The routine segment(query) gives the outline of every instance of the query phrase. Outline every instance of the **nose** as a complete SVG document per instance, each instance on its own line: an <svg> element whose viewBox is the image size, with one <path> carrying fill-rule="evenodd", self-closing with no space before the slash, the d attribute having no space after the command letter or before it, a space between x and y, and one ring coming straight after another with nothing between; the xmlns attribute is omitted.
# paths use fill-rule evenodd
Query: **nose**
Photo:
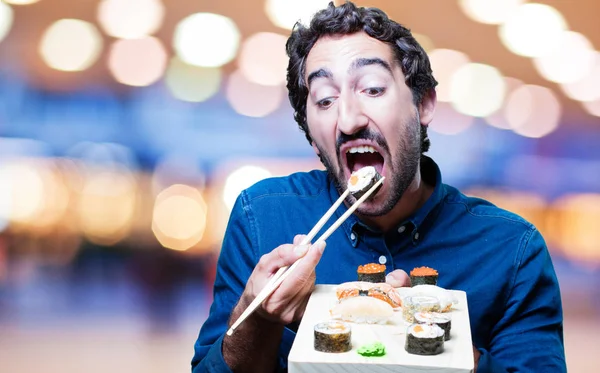
<svg viewBox="0 0 600 373"><path fill-rule="evenodd" d="M339 98L338 113L338 130L347 135L353 135L368 126L368 118L365 114L359 99L350 93L348 93Z"/></svg>

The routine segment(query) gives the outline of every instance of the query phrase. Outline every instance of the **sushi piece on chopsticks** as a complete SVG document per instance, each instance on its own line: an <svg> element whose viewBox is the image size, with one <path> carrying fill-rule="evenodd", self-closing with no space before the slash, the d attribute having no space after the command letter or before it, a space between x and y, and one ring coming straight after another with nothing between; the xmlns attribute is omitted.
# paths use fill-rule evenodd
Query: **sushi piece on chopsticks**
<svg viewBox="0 0 600 373"><path fill-rule="evenodd" d="M366 166L352 173L347 185L348 189L353 196L358 199L367 191L379 181L382 177L373 166ZM373 195L377 193L377 189L373 194Z"/></svg>

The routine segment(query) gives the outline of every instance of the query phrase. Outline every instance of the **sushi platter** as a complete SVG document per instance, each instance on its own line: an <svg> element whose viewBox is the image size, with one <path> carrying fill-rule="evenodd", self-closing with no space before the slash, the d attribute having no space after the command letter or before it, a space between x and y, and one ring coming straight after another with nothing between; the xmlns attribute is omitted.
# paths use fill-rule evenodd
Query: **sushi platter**
<svg viewBox="0 0 600 373"><path fill-rule="evenodd" d="M353 313L353 317L364 310L340 310L338 296L343 293L349 293L348 289L339 290L339 285L317 285L311 296L288 358L288 368L290 373L381 372L420 372L461 373L472 372L474 368L472 344L466 294L462 291L440 289L448 294L454 301L442 312L435 315L451 317L451 329L443 331L436 325L417 325L407 321L406 314L408 302L404 302L404 307L394 307L392 314L386 308L385 320L377 323L372 321L347 320L338 322L340 333L327 342L326 333L322 330L328 323L333 326L336 312ZM397 294L404 299L410 299L410 292L417 288L395 288ZM356 303L359 298L363 299L368 297L354 297L354 303L346 302L347 307L365 307L369 305ZM383 354L365 354L370 348L373 352L377 349L386 350ZM368 312L376 319L378 310L369 307ZM433 350L423 353L420 349L432 346ZM338 352L331 351L339 347L335 343L343 343ZM415 313L411 320L418 319L419 314ZM419 337L423 333L435 334Z"/></svg>

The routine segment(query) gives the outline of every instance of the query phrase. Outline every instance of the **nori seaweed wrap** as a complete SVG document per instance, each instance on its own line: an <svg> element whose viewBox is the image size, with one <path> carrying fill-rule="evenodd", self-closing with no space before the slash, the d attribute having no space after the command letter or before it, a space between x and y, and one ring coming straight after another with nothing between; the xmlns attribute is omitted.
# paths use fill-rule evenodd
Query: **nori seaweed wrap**
<svg viewBox="0 0 600 373"><path fill-rule="evenodd" d="M413 315L416 322L422 324L433 324L437 325L445 331L444 340L446 341L450 340L451 336L450 334L451 328L451 318L450 314L445 313L431 312L418 312Z"/></svg>
<svg viewBox="0 0 600 373"><path fill-rule="evenodd" d="M408 353L420 355L436 355L442 353L444 350L444 331L438 326L434 324L433 325L425 324L412 324L408 329L406 338L405 349Z"/></svg>
<svg viewBox="0 0 600 373"><path fill-rule="evenodd" d="M337 353L350 351L352 347L351 342L351 329L349 325L340 321L331 321L319 323L314 327L314 349L321 352Z"/></svg>
<svg viewBox="0 0 600 373"><path fill-rule="evenodd" d="M437 285L438 277L438 273L435 269L427 267L419 267L414 269L410 272L411 286L424 285Z"/></svg>
<svg viewBox="0 0 600 373"><path fill-rule="evenodd" d="M351 194L357 199L361 197L379 181L382 177L373 166L367 166L353 172L348 182L347 186ZM374 191L373 196L378 192Z"/></svg>
<svg viewBox="0 0 600 373"><path fill-rule="evenodd" d="M382 264L372 263L368 263L370 264L360 265L357 270L358 281L362 281L374 283L386 283L386 266Z"/></svg>

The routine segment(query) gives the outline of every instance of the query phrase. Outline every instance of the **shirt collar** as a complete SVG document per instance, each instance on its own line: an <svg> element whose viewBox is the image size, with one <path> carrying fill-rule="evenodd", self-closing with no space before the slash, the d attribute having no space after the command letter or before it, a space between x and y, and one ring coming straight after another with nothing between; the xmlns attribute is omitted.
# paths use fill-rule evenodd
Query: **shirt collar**
<svg viewBox="0 0 600 373"><path fill-rule="evenodd" d="M422 155L420 167L421 175L424 181L435 186L431 195L423 205L409 217L397 225L396 230L404 231L410 225L412 229L412 238L414 242L422 238L430 226L439 211L438 207L445 196L445 189L442 180L441 172L438 165L430 158ZM357 225L366 230L373 232L382 233L377 230L361 222L356 215L352 214L341 226L354 247L358 244ZM332 204L341 196L330 178L329 183L329 189ZM333 217L336 219L343 215L348 209L344 203L337 210Z"/></svg>

